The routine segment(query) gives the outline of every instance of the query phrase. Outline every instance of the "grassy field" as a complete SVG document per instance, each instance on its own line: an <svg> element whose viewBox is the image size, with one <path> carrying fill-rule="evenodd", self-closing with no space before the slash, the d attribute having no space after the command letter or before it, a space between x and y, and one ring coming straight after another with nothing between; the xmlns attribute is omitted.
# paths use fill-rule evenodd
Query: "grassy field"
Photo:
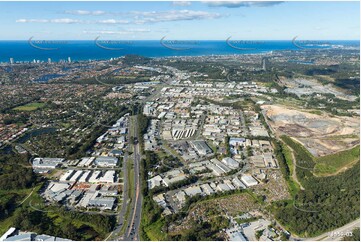
<svg viewBox="0 0 361 242"><path fill-rule="evenodd" d="M328 155L326 156L315 158L316 163L315 170L315 175L327 175L336 173L343 168L347 168L348 166L352 165L359 160L360 160L360 147L359 145L351 149L342 151L335 154Z"/></svg>
<svg viewBox="0 0 361 242"><path fill-rule="evenodd" d="M287 184L290 192L293 197L299 192L300 188L299 184L292 179L294 168L293 160L291 152L287 145L286 145L283 143L281 143L282 147L283 154L284 156L290 172L289 179L286 179Z"/></svg>
<svg viewBox="0 0 361 242"><path fill-rule="evenodd" d="M298 155L304 159L300 160L308 160L315 163L313 170L313 174L317 176L322 176L333 175L340 171L353 165L360 159L360 146L358 145L351 149L346 150L333 154L320 157L314 157L303 145L296 141L290 138L291 137L281 136L282 140L294 150L298 153Z"/></svg>
<svg viewBox="0 0 361 242"><path fill-rule="evenodd" d="M39 103L35 102L33 103L29 103L25 105L19 106L14 108L13 110L18 111L33 111L43 107L47 104L43 103Z"/></svg>
<svg viewBox="0 0 361 242"><path fill-rule="evenodd" d="M164 149L168 150L173 156L177 157L180 161L184 161L182 157L173 149L164 141L163 140L163 145Z"/></svg>
<svg viewBox="0 0 361 242"><path fill-rule="evenodd" d="M3 191L5 190L0 190L0 199L7 194L17 194L18 196L16 200L17 207L11 216L7 217L6 219L0 220L0 233L1 235L5 233L12 225L13 227L13 221L16 216L15 214L18 209L22 207L25 207L29 205L29 201L34 201L34 203L42 203L42 200L38 194L39 189L41 188L42 184L40 184L34 188L34 191L30 197L21 205L19 204L32 192L33 188L15 190L11 190Z"/></svg>
<svg viewBox="0 0 361 242"><path fill-rule="evenodd" d="M162 227L163 227L165 222L164 219L160 219L153 223L151 224L146 227L144 227L144 231L148 237L151 241L159 241L166 240L167 238L167 234L163 232L162 231Z"/></svg>
<svg viewBox="0 0 361 242"><path fill-rule="evenodd" d="M289 168L290 172L290 176L292 176L294 168L294 165L292 159L292 155L290 149L283 143L281 143L284 156L286 160L286 162Z"/></svg>

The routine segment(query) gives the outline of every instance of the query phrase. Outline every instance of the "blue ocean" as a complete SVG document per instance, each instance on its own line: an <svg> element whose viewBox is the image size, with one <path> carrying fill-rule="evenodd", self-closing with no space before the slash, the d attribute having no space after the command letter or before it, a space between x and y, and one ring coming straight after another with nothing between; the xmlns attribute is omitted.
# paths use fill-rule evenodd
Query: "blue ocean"
<svg viewBox="0 0 361 242"><path fill-rule="evenodd" d="M224 55L266 53L271 51L286 50L296 50L318 48L337 48L342 46L359 48L359 41L300 41L296 42L291 40L273 41L241 41L233 40L201 41L194 40L172 41L171 40L127 41L83 40L84 41L63 40L59 41L41 40L30 40L26 41L0 41L0 62L9 62L11 57L14 62L25 62L34 60L47 62L50 58L52 62L57 62L62 60L67 61L101 60L106 60L123 56L129 54L135 54L150 57L192 56L220 55Z"/></svg>

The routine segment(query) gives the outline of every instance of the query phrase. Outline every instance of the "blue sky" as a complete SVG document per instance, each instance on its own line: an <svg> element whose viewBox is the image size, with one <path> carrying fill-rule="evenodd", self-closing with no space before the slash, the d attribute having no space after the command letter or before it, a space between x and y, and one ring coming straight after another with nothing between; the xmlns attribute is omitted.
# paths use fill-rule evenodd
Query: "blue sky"
<svg viewBox="0 0 361 242"><path fill-rule="evenodd" d="M300 39L319 40L358 40L360 36L360 6L358 1L350 2L212 2L185 2L0 2L0 18L1 40L26 40L33 36L40 40L92 40L100 35L102 39L121 40L158 40L164 36L168 39L224 40L230 36L234 39L255 40L289 40L296 36Z"/></svg>

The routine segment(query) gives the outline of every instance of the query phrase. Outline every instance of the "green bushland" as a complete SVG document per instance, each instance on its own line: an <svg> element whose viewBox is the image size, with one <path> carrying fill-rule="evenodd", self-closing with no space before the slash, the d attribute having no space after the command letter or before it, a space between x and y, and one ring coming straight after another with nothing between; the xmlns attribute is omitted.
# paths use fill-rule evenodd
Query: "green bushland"
<svg viewBox="0 0 361 242"><path fill-rule="evenodd" d="M42 197L37 193L45 182L46 179L34 174L28 162L30 157L27 155L9 154L0 156L0 234L4 233L9 227L14 227L35 232L39 234L47 234L74 240L100 240L105 238L107 234L112 230L115 224L115 217L98 214L89 214L73 211L67 211L64 207L58 206L45 206ZM39 209L45 211L38 211L33 208ZM22 203L26 197L26 201Z"/></svg>
<svg viewBox="0 0 361 242"><path fill-rule="evenodd" d="M165 224L164 217L161 216L163 210L159 205L154 202L152 198L154 194L149 194L149 196L145 196L143 200L143 208L141 222L141 227L140 231L142 239L143 240L167 240L167 234L163 229Z"/></svg>
<svg viewBox="0 0 361 242"><path fill-rule="evenodd" d="M316 161L315 172L318 175L335 173L342 168L351 164L358 160L360 160L360 145L357 145L351 149L342 151L337 153L320 157L316 158L315 161Z"/></svg>
<svg viewBox="0 0 361 242"><path fill-rule="evenodd" d="M23 207L16 211L13 220L13 226L23 230L32 231L41 234L47 234L74 240L97 240L105 238L107 234L112 230L115 224L115 216L108 216L97 214L89 214L71 211L68 211L62 207L48 207L46 212L38 211L34 210L30 207Z"/></svg>
<svg viewBox="0 0 361 242"><path fill-rule="evenodd" d="M360 241L360 228L356 228L352 231L352 235L350 236L345 236L343 239L343 241Z"/></svg>
<svg viewBox="0 0 361 242"><path fill-rule="evenodd" d="M163 210L153 199L153 192L149 191L147 181L149 178L148 171L150 171L153 166L159 162L159 157L156 153L148 151L144 151L145 158L141 160L141 190L143 197L142 215L141 219L140 236L142 240L166 240L165 234L163 230L164 223L164 219L161 214Z"/></svg>
<svg viewBox="0 0 361 242"><path fill-rule="evenodd" d="M315 164L314 159L308 151L300 144L288 137L282 136L282 140L293 149L297 162L301 162L296 167L296 171L298 179L306 190L300 190L292 201L279 201L274 203L272 209L277 220L288 230L300 236L310 237L319 235L323 233L340 227L358 218L360 210L360 177L359 162L347 170L334 176L320 177L314 176L313 171Z"/></svg>
<svg viewBox="0 0 361 242"><path fill-rule="evenodd" d="M326 175L330 174L335 173L342 168L351 164L360 159L360 146L358 145L350 149L342 151L337 153L324 156L320 157L315 157L301 144L286 136L281 136L282 140L295 151L295 155L298 163L298 167L302 167L311 168L308 170L312 170L315 175Z"/></svg>
<svg viewBox="0 0 361 242"><path fill-rule="evenodd" d="M10 208L13 210L9 210L9 206L5 212L5 216L0 217L0 232L3 233L12 226L24 230L35 232L39 234L46 234L76 240L100 240L105 238L106 236L114 227L116 220L114 216L109 216L98 214L89 214L73 211L68 211L63 207L56 205L44 205L43 201L39 194L37 193L38 189L35 189L34 193L22 205L18 205L19 203L24 197L22 195L21 200L9 200L18 203L12 203ZM28 189L29 194L32 189Z"/></svg>
<svg viewBox="0 0 361 242"><path fill-rule="evenodd" d="M296 194L297 194L300 188L298 184L292 179L293 165L292 157L289 149L282 143L278 141L274 140L272 140L272 141L274 148L274 152L277 160L279 164L280 170L283 176L286 181L289 191L293 198Z"/></svg>
<svg viewBox="0 0 361 242"><path fill-rule="evenodd" d="M302 181L306 176L312 176L312 172L315 165L315 163L312 154L305 148L299 143L295 141L291 138L287 136L281 136L281 139L293 150L296 161L296 172L297 178L301 181L302 185L304 185Z"/></svg>

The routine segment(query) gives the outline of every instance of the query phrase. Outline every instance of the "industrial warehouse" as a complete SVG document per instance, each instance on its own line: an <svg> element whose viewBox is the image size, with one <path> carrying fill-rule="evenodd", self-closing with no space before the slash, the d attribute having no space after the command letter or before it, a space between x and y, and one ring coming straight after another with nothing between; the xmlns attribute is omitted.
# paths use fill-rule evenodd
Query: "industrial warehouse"
<svg viewBox="0 0 361 242"><path fill-rule="evenodd" d="M70 207L86 209L113 210L116 206L118 195L120 191L120 185L118 176L114 170L101 171L99 170L68 170L63 174L61 175L58 181L50 181L42 195L47 201L51 202L60 203Z"/></svg>

